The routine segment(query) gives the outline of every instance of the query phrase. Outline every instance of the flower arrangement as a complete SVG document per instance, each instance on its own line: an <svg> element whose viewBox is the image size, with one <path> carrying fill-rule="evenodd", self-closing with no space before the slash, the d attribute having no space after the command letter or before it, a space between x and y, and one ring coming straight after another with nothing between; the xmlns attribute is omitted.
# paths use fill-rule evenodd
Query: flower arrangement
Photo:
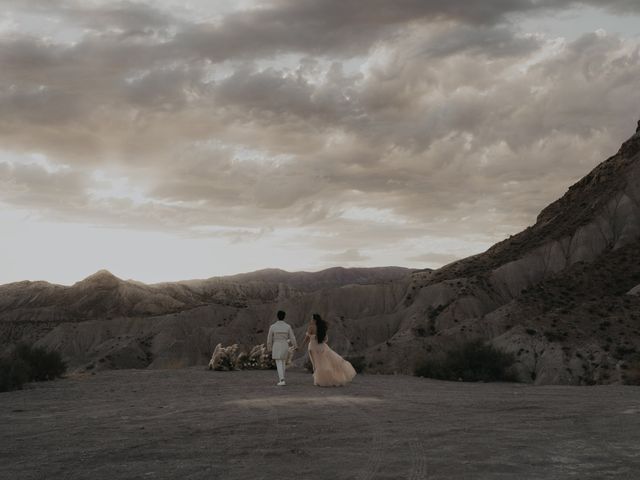
<svg viewBox="0 0 640 480"><path fill-rule="evenodd" d="M209 370L226 371L252 369L260 370L275 369L275 364L270 353L264 344L255 345L247 352L243 350L236 344L226 347L219 343L215 348L209 363ZM292 357L292 351L289 357Z"/></svg>

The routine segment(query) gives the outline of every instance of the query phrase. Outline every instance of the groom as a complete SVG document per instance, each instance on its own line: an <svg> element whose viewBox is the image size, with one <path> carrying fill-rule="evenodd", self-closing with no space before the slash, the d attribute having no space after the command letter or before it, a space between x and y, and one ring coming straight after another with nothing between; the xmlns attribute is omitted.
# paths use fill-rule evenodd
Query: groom
<svg viewBox="0 0 640 480"><path fill-rule="evenodd" d="M295 350L297 347L297 342L293 331L290 325L284 321L286 313L280 309L277 313L278 321L271 325L268 333L267 344L267 349L272 352L272 358L275 360L279 378L278 386L282 386L286 385L285 380L285 372L286 362L289 352L289 341Z"/></svg>

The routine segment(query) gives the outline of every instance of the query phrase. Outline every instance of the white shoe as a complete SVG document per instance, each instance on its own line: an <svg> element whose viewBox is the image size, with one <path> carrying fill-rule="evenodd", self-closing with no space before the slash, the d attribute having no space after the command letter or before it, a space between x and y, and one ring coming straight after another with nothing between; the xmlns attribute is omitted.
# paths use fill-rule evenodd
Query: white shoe
<svg viewBox="0 0 640 480"><path fill-rule="evenodd" d="M280 380L277 384L277 386L285 386L286 384L285 380Z"/></svg>

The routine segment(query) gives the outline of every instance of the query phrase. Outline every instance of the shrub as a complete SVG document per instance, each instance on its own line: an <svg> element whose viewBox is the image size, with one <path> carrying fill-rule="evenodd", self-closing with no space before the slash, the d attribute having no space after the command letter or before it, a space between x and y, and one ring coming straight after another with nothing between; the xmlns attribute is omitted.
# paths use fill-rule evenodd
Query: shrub
<svg viewBox="0 0 640 480"><path fill-rule="evenodd" d="M515 381L515 376L511 370L515 361L514 356L498 349L479 340L475 340L462 344L451 350L441 360L428 360L417 366L414 373L418 376L446 380L479 381L487 382L494 381Z"/></svg>
<svg viewBox="0 0 640 480"><path fill-rule="evenodd" d="M66 371L66 365L63 361L59 353L54 351L49 351L40 347L33 347L23 344L18 346L14 354L14 358L22 359L29 367L30 372L29 381L41 381L52 380L62 376Z"/></svg>
<svg viewBox="0 0 640 480"><path fill-rule="evenodd" d="M32 381L42 381L51 380L62 376L66 371L66 365L58 352L48 351L40 347L33 347L23 344L18 346L10 357L0 361L0 391L8 391L22 388L23 384Z"/></svg>
<svg viewBox="0 0 640 480"><path fill-rule="evenodd" d="M636 351L635 347L631 346L632 347L626 347L623 345L619 345L616 349L613 355L616 359L620 360L627 356L628 355L633 353Z"/></svg>
<svg viewBox="0 0 640 480"><path fill-rule="evenodd" d="M623 376L623 382L627 385L631 385L640 386L640 358L636 358L635 360L630 363Z"/></svg>
<svg viewBox="0 0 640 480"><path fill-rule="evenodd" d="M419 337L425 337L427 336L427 332L425 328L423 327L417 327L413 329L414 334Z"/></svg>
<svg viewBox="0 0 640 480"><path fill-rule="evenodd" d="M345 359L350 362L357 373L362 373L366 368L366 364L365 357L363 356L349 356L351 357L346 357Z"/></svg>
<svg viewBox="0 0 640 480"><path fill-rule="evenodd" d="M543 334L548 341L551 342L558 342L563 341L564 337L561 332L548 331L544 331Z"/></svg>
<svg viewBox="0 0 640 480"><path fill-rule="evenodd" d="M13 359L0 359L0 392L4 392L14 390L21 389L25 383L29 381L30 369L26 362L18 358Z"/></svg>

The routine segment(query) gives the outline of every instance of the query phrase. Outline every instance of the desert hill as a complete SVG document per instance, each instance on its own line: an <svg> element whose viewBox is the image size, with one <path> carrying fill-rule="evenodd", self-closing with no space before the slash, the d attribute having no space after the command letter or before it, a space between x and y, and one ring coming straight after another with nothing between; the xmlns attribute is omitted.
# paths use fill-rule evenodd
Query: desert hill
<svg viewBox="0 0 640 480"><path fill-rule="evenodd" d="M522 379L545 383L585 383L619 381L640 342L637 298L626 294L640 282L639 256L640 246L640 122L636 133L611 157L570 188L564 196L542 211L534 225L491 248L487 252L454 263L434 272L414 274L411 289L405 302L409 315L396 341L409 350L420 342L427 353L445 348L448 343L464 337L481 336L518 355ZM435 337L416 342L407 332L431 332ZM420 356L414 349L410 357Z"/></svg>
<svg viewBox="0 0 640 480"><path fill-rule="evenodd" d="M268 283L282 283L301 291L309 291L355 284L363 285L390 282L407 275L409 273L408 269L400 267L354 268L335 267L316 272L289 272L278 269L270 269L260 270L255 272L223 277L224 280L240 283L246 283L254 281L260 281Z"/></svg>
<svg viewBox="0 0 640 480"><path fill-rule="evenodd" d="M74 368L174 367L205 363L217 342L253 344L263 343L266 329L273 319L275 308L279 305L289 311L289 320L296 325L306 323L314 311L337 311L348 317L358 317L363 313L393 310L403 298L412 270L396 267L364 269L334 268L318 272L287 272L280 270L266 270L234 276L148 285L139 282L122 280L104 269L68 287L41 282L18 282L0 286L0 333L5 350L20 341L33 342L61 351ZM354 291L361 301L350 302Z"/></svg>
<svg viewBox="0 0 640 480"><path fill-rule="evenodd" d="M547 249L543 253L554 264L552 268L561 269L567 264L580 260L590 261L604 249L612 249L638 237L640 233L640 220L637 215L640 186L638 154L640 147L640 124L635 134L623 144L618 153L602 163L570 188L563 197L549 205L538 215L536 223L522 232L496 244L483 254L467 258L440 269L430 278L430 284L450 278L465 277L492 270L529 254L538 255L537 249Z"/></svg>
<svg viewBox="0 0 640 480"><path fill-rule="evenodd" d="M261 344L278 307L288 311L287 319L301 336L312 312L321 312L331 323L330 344L342 354L360 357L370 372L411 372L417 362L443 354L450 346L467 339L480 337L516 355L519 379L530 382L584 384L621 382L640 348L640 122L637 131L616 153L567 190L564 196L541 211L534 225L479 254L434 270L413 271L395 267L376 269L331 269L315 273L266 270L234 276L149 285L119 279L104 270L70 287L37 282L20 282L0 287L0 337L7 346L20 340L33 341L62 352L74 368L161 368L205 364L216 343Z"/></svg>

